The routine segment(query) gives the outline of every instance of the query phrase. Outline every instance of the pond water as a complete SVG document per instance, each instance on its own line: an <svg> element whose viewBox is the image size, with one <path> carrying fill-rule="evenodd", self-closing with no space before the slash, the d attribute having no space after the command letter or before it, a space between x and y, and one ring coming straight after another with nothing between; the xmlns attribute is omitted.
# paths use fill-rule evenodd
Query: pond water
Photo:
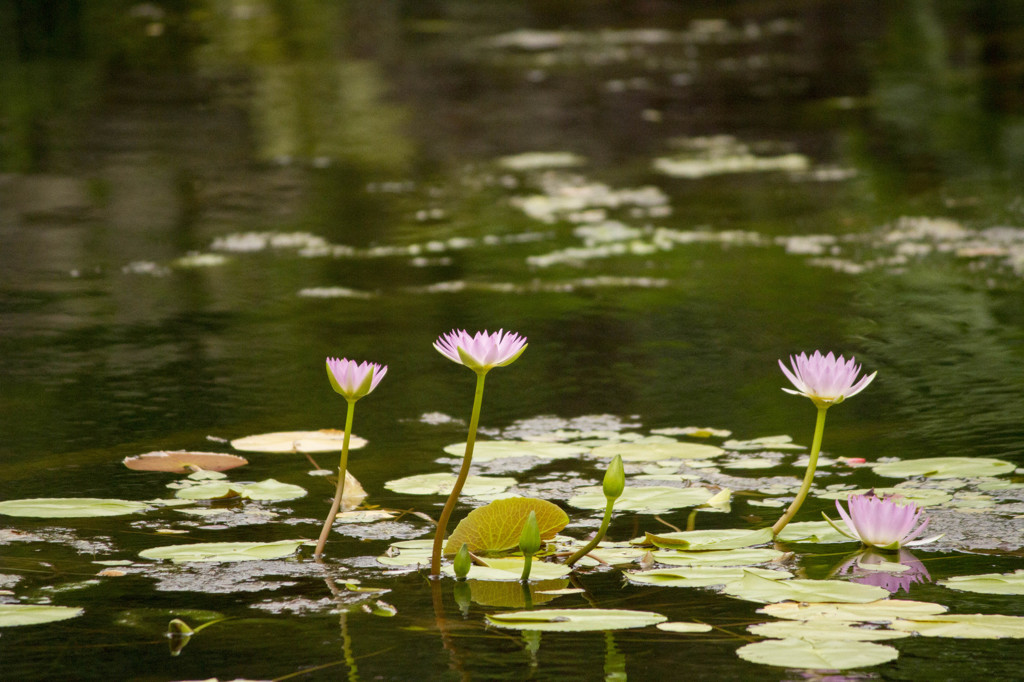
<svg viewBox="0 0 1024 682"><path fill-rule="evenodd" d="M530 339L522 358L489 374L480 427L483 440L628 441L653 436L710 445L788 434L801 449L730 444L705 467L674 459L627 463L627 488L658 485L732 490L731 508L618 511L607 536L617 542L674 529L766 528L793 496L815 425L809 401L785 394L777 359L814 348L852 355L878 378L861 394L830 411L816 491L795 520L816 522L833 504L826 491L900 485L941 499L926 509L939 540L912 552L921 565L893 597L941 603L950 613L1024 615L1024 596L954 591L936 580L1022 569L1024 432L1024 184L1024 12L1013 2L800 3L638 2L268 2L16 3L0 11L0 412L0 501L42 497L171 499L183 475L127 470L123 458L161 449L235 452L250 463L226 474L233 482L278 481L304 488L306 496L279 501L218 501L179 507L101 518L0 517L0 604L59 604L85 610L70 620L0 629L3 679L658 679L1012 679L1019 676L1015 640L913 637L891 641L898 659L838 672L749 663L735 652L760 638L745 628L774 619L718 589L651 586L623 580L639 564L576 570L571 594L533 596L537 607L633 609L714 628L686 635L650 627L604 632L520 632L488 625L484 616L523 607L522 593L479 583L460 607L449 578L432 588L425 567L389 567L378 561L395 541L430 538L445 495L392 492L395 478L457 470L460 459L443 448L465 441L475 376L431 348L450 329L512 329ZM173 544L316 539L334 484L310 470L337 467L337 454L239 453L229 440L269 432L343 428L346 406L324 377L327 355L385 363L389 374L356 409L354 433L368 440L348 460L372 507L411 512L382 522L338 524L321 567L307 545L279 560L176 564L140 558L139 551ZM509 493L552 500L570 515L564 535L581 539L596 530L601 513L568 504L580 486L599 484L607 462L588 453L576 457L479 461L472 473L515 478ZM787 569L804 578L832 577L858 548L854 543L779 542ZM870 465L929 457L995 458L1010 464L995 476L982 463L950 478L880 475ZM204 628L182 642L165 636L173 617ZM463 496L454 521L490 498ZM684 435L684 427L712 427L730 435Z"/></svg>

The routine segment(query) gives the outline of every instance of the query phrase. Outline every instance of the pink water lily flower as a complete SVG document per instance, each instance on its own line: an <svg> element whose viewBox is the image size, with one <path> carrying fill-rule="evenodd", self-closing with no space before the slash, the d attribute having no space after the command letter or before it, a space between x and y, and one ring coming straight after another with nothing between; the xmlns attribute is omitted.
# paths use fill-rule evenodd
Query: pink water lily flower
<svg viewBox="0 0 1024 682"><path fill-rule="evenodd" d="M867 387L876 376L876 372L858 379L861 369L852 356L847 362L841 354L837 359L831 351L826 357L816 350L810 358L804 353L790 357L791 368L779 360L780 368L797 390L782 388L786 392L796 395L803 395L809 398L819 407L829 407L857 394Z"/></svg>
<svg viewBox="0 0 1024 682"><path fill-rule="evenodd" d="M493 368L509 365L519 357L527 346L527 339L515 333L501 330L490 334L485 330L472 336L464 330L453 330L449 333L441 335L433 345L441 353L453 361L464 365L478 372L486 372Z"/></svg>
<svg viewBox="0 0 1024 682"><path fill-rule="evenodd" d="M387 372L387 367L376 363L364 362L360 364L355 361L346 359L339 359L328 357L326 363L328 377L333 389L350 401L355 401L373 391Z"/></svg>
<svg viewBox="0 0 1024 682"><path fill-rule="evenodd" d="M920 544L938 539L938 537L913 542L927 527L930 519L922 518L922 511L917 505L898 496L888 495L881 499L873 491L863 495L850 495L848 501L849 513L844 509L837 499L836 504L839 515L846 524L847 530L842 529L825 516L827 521L840 532L869 546L885 549L898 549L909 544Z"/></svg>

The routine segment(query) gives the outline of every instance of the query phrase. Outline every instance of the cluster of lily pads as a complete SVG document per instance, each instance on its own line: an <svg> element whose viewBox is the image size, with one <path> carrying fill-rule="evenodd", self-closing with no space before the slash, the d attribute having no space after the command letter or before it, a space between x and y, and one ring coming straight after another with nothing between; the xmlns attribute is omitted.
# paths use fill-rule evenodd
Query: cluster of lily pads
<svg viewBox="0 0 1024 682"><path fill-rule="evenodd" d="M942 458L871 463L876 475L912 477L894 487L867 490L844 484L815 487L818 466L867 467L867 462L820 457L826 411L868 387L876 374L862 376L856 361L829 353L800 354L779 365L794 387L785 391L809 398L817 409L816 427L802 482L795 491L788 479L746 479L732 472L777 467L788 450L804 450L787 436L735 441L728 431L709 428L662 429L645 436L608 427L610 421L520 423L507 431L519 437L477 441L485 377L492 368L510 365L526 350L527 340L515 333L451 331L434 344L442 355L475 371L477 383L467 440L444 449L462 459L457 477L442 472L388 481L386 488L408 494L449 494L432 538L398 540L374 561L386 576L427 567L435 594L452 577L454 600L467 615L471 603L518 610L488 612L486 622L492 627L531 631L582 631L655 626L673 633L705 633L715 626L705 622L671 622L659 613L623 609L579 608L545 609L537 606L583 591L569 582L590 571L620 570L625 581L635 586L714 588L731 597L765 605L758 612L775 619L748 627L759 640L737 649L744 660L793 668L842 669L875 665L897 658L898 650L879 641L915 635L953 637L1024 637L1024 618L987 614L948 614L944 605L892 598L931 578L923 562L906 548L939 540L939 536L919 539L929 522L926 508L986 514L1022 486L998 476L1016 472L1012 464L996 459ZM188 474L172 484L174 499L140 501L87 498L47 498L0 501L0 514L17 517L66 518L133 514L168 506L201 518L218 518L225 510L209 504L248 500L256 504L302 498L304 488L272 479L243 483L229 480L224 471L247 463L241 456L219 453L158 452L125 459L129 468ZM383 364L328 358L327 378L348 405L345 430L268 434L232 440L235 450L293 452L341 451L335 497L312 555L319 566L332 532L345 525L395 518L393 512L357 508L368 495L347 467L348 450L366 443L352 433L355 403L373 391L388 371ZM524 468L524 461L552 462L560 459L609 461L601 486L574 486L568 507L603 512L599 527L586 538L561 534L571 520L562 506L538 497L509 494L511 488L531 489L514 477L491 475ZM295 558L311 540L297 538L270 542L231 542L166 545L142 550L140 558L184 566ZM605 539L615 509L651 515L683 507L693 508L685 529L646 533L623 543ZM865 546L836 565L827 579L799 578L792 546L852 542ZM83 608L13 600L0 594L0 626L32 625L80 616ZM775 524L756 523L744 528L695 529L697 513L728 511L738 499L762 513L787 505ZM1024 570L1013 573L954 576L937 583L951 590L1024 595ZM839 519L790 522L811 494L836 501ZM335 591L373 598L387 589L362 586L353 578ZM198 630L179 619L168 628L179 649ZM449 523L464 495L477 504L448 534ZM131 570L131 562L114 562L99 575L113 577ZM393 616L395 608L378 599L367 612ZM677 439L725 439L720 446ZM474 457L483 474L469 475ZM544 493L546 484L538 481L532 489Z"/></svg>

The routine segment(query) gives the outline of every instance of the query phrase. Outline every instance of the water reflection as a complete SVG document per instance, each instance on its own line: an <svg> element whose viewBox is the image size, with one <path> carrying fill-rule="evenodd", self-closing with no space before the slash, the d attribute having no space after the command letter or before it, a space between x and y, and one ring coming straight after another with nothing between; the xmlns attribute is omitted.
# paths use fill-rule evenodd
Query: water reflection
<svg viewBox="0 0 1024 682"><path fill-rule="evenodd" d="M871 549L866 550L850 555L832 572L841 576L848 576L851 581L883 588L893 594L903 591L909 593L911 586L916 583L925 584L930 583L932 579L924 564L906 549L901 549L896 552L883 552Z"/></svg>

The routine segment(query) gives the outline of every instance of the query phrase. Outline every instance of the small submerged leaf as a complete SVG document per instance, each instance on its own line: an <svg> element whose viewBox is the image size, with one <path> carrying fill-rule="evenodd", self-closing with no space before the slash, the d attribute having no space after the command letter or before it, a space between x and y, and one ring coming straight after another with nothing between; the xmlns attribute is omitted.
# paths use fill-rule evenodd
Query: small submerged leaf
<svg viewBox="0 0 1024 682"><path fill-rule="evenodd" d="M724 452L721 448L705 444L678 442L639 442L635 443L617 443L601 446L594 449L591 454L595 457L604 458L612 458L619 454L625 462L657 461L675 459L685 460L694 459L705 459L717 456Z"/></svg>
<svg viewBox="0 0 1024 682"><path fill-rule="evenodd" d="M84 609L75 607L27 604L0 604L0 627L9 627L41 624L69 619L84 614Z"/></svg>
<svg viewBox="0 0 1024 682"><path fill-rule="evenodd" d="M385 484L385 488L398 493L416 495L448 495L452 490L457 479L456 475L444 472L410 476L390 481ZM466 479L462 490L462 494L469 497L498 494L517 484L516 479L509 477L502 477L470 475Z"/></svg>
<svg viewBox="0 0 1024 682"><path fill-rule="evenodd" d="M169 560L175 563L194 562L229 562L278 559L295 553L306 540L285 540L268 543L225 542L221 543L201 543L150 548L139 553L142 558L161 560Z"/></svg>
<svg viewBox="0 0 1024 682"><path fill-rule="evenodd" d="M580 631L603 631L645 627L666 621L666 617L654 612L611 609L548 609L490 614L486 618L488 623L497 627L522 630L559 631L563 632Z"/></svg>
<svg viewBox="0 0 1024 682"><path fill-rule="evenodd" d="M540 499L517 497L496 500L473 511L459 523L445 544L444 555L453 556L465 542L468 546L469 551L476 553L489 553L506 551L518 548L520 535L530 512L535 513L542 540L549 540L570 522L564 511L555 504Z"/></svg>
<svg viewBox="0 0 1024 682"><path fill-rule="evenodd" d="M33 498L10 500L0 502L0 514L11 516L43 518L82 518L127 515L147 510L150 506L142 502L108 498Z"/></svg>
<svg viewBox="0 0 1024 682"><path fill-rule="evenodd" d="M657 535L648 532L642 542L646 544L652 544L660 548L699 551L737 549L770 542L773 536L771 527L756 530L734 529L725 529L677 532Z"/></svg>
<svg viewBox="0 0 1024 682"><path fill-rule="evenodd" d="M238 450L253 452L281 453L341 451L343 446L344 430L322 429L315 431L299 431L277 432L248 436L230 441L232 447ZM368 441L352 434L349 444L349 450L364 447Z"/></svg>
<svg viewBox="0 0 1024 682"><path fill-rule="evenodd" d="M936 478L995 476L1013 472L1016 466L1012 463L998 459L974 457L935 457L877 464L871 466L876 473L883 476L903 478L913 476L921 476Z"/></svg>
<svg viewBox="0 0 1024 682"><path fill-rule="evenodd" d="M937 584L956 590L970 592L990 594L1009 594L1020 595L1024 594L1024 569L1019 569L1012 573L1000 574L995 573L960 576L954 576L947 579L937 581Z"/></svg>
<svg viewBox="0 0 1024 682"><path fill-rule="evenodd" d="M630 486L625 489L623 493L615 502L615 509L621 511L634 511L642 513L660 513L676 509L706 504L715 495L709 490L702 487L681 488L665 486L652 486L642 487ZM580 508L605 510L607 502L602 486L589 486L578 490L578 494L568 500L569 505Z"/></svg>
<svg viewBox="0 0 1024 682"><path fill-rule="evenodd" d="M175 473L185 473L196 470L220 472L248 464L246 459L236 455L207 452L175 451L157 451L125 458L123 462L129 469L141 471L155 471Z"/></svg>
<svg viewBox="0 0 1024 682"><path fill-rule="evenodd" d="M838 670L872 666L894 660L898 657L898 651L891 646L855 641L809 641L801 639L774 639L745 645L737 650L737 655L744 660L754 663L790 668Z"/></svg>

